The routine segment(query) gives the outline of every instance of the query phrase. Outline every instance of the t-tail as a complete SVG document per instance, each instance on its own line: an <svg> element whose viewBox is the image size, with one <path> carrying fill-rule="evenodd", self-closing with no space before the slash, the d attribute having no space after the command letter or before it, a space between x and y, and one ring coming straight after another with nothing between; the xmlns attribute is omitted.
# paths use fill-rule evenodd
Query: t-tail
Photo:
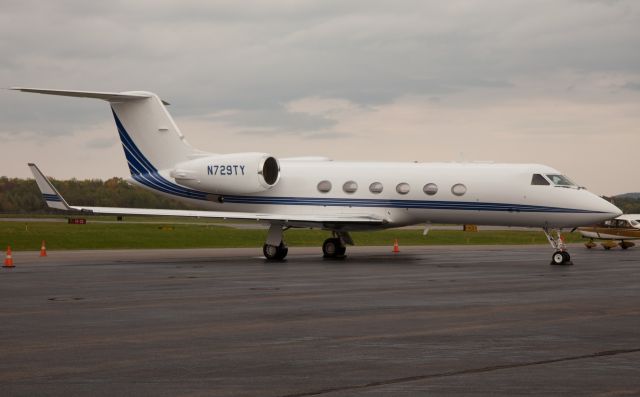
<svg viewBox="0 0 640 397"><path fill-rule="evenodd" d="M179 163L187 161L197 157L200 152L187 143L183 135L165 107L168 103L164 102L155 93L140 91L136 91L117 93L85 91L55 90L32 88L13 87L13 90L36 93L63 96L101 99L110 103L115 122L132 177L138 179L144 175L152 175L164 170L171 170Z"/></svg>

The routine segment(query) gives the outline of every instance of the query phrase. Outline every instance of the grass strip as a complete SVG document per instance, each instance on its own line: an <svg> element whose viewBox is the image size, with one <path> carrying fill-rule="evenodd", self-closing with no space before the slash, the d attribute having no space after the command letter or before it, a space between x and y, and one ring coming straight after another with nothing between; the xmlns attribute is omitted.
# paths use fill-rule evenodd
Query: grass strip
<svg viewBox="0 0 640 397"><path fill-rule="evenodd" d="M266 238L266 230L237 229L220 226L193 224L192 225L167 223L162 225L154 224L109 223L105 224L91 223L84 225L71 225L64 223L36 222L0 222L0 250L9 245L15 250L39 250L41 241L46 240L48 250L88 249L177 248L250 247L262 247ZM420 230L398 229L372 232L353 232L352 236L357 245L367 246L380 245L391 246L396 237L401 245L431 245L540 244L548 244L542 231L489 231L467 232L455 230L432 230L425 238ZM285 232L285 240L289 246L319 246L331 234L326 231L302 229L291 229ZM581 239L579 233L565 233L566 242L577 242Z"/></svg>

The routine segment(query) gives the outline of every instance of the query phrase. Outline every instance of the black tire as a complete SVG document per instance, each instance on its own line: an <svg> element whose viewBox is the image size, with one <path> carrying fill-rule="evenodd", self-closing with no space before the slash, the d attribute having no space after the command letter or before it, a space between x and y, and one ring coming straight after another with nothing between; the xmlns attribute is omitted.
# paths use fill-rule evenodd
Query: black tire
<svg viewBox="0 0 640 397"><path fill-rule="evenodd" d="M263 253L266 259L269 260L276 260L277 256L278 248L279 247L271 245L265 244L263 246Z"/></svg>
<svg viewBox="0 0 640 397"><path fill-rule="evenodd" d="M335 257L338 248L338 244L336 244L335 238L329 238L324 241L322 248L324 258L331 258Z"/></svg>
<svg viewBox="0 0 640 397"><path fill-rule="evenodd" d="M324 241L322 248L324 258L334 258L343 257L346 251L346 247L342 245L340 238L329 238Z"/></svg>
<svg viewBox="0 0 640 397"><path fill-rule="evenodd" d="M564 262L566 265L566 263L570 262L570 254L568 252L564 251L562 251L562 254L564 258Z"/></svg>
<svg viewBox="0 0 640 397"><path fill-rule="evenodd" d="M284 260L288 253L288 247L282 243L281 243L277 250L277 255L276 260Z"/></svg>
<svg viewBox="0 0 640 397"><path fill-rule="evenodd" d="M563 251L557 251L552 255L552 259L551 264L554 265L563 265L565 262L565 256Z"/></svg>
<svg viewBox="0 0 640 397"><path fill-rule="evenodd" d="M282 243L278 246L271 245L265 244L263 246L263 254L267 260L283 260L287 256L288 252L288 247Z"/></svg>

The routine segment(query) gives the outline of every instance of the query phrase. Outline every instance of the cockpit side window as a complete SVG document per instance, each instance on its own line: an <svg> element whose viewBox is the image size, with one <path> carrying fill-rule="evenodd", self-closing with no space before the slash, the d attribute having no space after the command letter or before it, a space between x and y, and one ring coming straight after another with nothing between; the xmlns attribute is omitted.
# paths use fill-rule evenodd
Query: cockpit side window
<svg viewBox="0 0 640 397"><path fill-rule="evenodd" d="M550 185L549 181L548 181L540 174L533 174L531 185Z"/></svg>
<svg viewBox="0 0 640 397"><path fill-rule="evenodd" d="M554 185L561 186L575 186L575 185L570 179L563 175L555 174L546 174L547 178L549 178Z"/></svg>

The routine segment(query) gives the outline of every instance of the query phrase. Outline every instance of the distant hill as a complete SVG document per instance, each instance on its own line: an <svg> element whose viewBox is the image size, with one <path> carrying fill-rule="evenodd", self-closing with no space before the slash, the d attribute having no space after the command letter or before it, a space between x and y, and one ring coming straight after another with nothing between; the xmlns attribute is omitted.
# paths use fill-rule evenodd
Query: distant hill
<svg viewBox="0 0 640 397"><path fill-rule="evenodd" d="M172 209L193 209L180 202L166 198L130 184L120 178L112 178L104 181L98 179L90 180L52 180L53 184L68 202L75 205L114 207L159 208ZM0 177L0 213L47 213L56 212L47 208L34 179L25 179Z"/></svg>
<svg viewBox="0 0 640 397"><path fill-rule="evenodd" d="M608 198L612 203L617 206L625 213L640 213L640 193L625 193Z"/></svg>
<svg viewBox="0 0 640 397"><path fill-rule="evenodd" d="M625 199L640 200L640 192L636 192L634 193L626 193L613 196L614 199Z"/></svg>

